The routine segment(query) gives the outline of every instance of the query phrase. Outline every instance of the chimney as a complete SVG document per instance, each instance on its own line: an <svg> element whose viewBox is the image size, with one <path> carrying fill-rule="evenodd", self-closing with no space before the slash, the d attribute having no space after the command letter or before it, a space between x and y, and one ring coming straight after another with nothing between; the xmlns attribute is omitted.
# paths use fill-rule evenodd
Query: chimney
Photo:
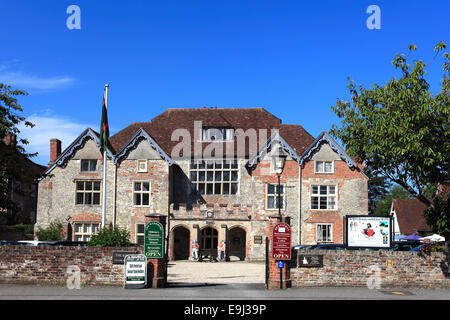
<svg viewBox="0 0 450 320"><path fill-rule="evenodd" d="M51 139L50 142L50 161L49 165L53 164L56 159L60 156L61 152L61 141L57 139Z"/></svg>
<svg viewBox="0 0 450 320"><path fill-rule="evenodd" d="M5 145L9 147L16 148L17 144L17 136L14 134L8 134L2 139Z"/></svg>

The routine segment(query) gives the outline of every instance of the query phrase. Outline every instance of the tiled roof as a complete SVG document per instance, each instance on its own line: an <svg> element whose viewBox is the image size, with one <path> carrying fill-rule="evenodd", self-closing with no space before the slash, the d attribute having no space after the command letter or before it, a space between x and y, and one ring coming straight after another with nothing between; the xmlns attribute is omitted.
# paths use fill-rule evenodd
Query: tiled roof
<svg viewBox="0 0 450 320"><path fill-rule="evenodd" d="M271 129L277 129L286 142L300 154L315 140L301 125L286 125L281 123L281 120L271 114L262 108L186 108L184 109L169 109L155 118L150 122L136 122L132 124L110 137L110 143L114 153L116 153L127 143L140 128L146 131L165 152L170 156L174 147L180 143L181 139L178 141L171 141L172 133L177 129L185 129L191 135L191 157L195 150L194 145L195 141L194 137L200 134L198 131L194 136L194 121L201 121L202 126L211 127L231 127L236 130L241 129L245 132L250 129L254 129L258 135L260 129L267 129L267 140L271 135ZM237 143L238 139L235 138L234 152L237 154ZM248 148L248 143L246 143L246 152L245 156L250 156ZM210 142L202 143L202 148L212 143ZM229 143L224 143L223 151Z"/></svg>
<svg viewBox="0 0 450 320"><path fill-rule="evenodd" d="M426 221L423 214L427 207L425 204L416 199L393 199L393 208L396 214L396 215L400 230L399 230L402 234L407 235L414 233L418 233L421 231L431 231L431 227L427 226Z"/></svg>

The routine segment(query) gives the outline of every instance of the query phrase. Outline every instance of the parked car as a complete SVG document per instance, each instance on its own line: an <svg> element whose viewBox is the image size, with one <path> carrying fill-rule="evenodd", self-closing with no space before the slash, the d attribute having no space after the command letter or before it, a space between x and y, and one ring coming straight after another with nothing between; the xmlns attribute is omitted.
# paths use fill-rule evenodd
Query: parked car
<svg viewBox="0 0 450 320"><path fill-rule="evenodd" d="M87 246L87 243L89 242L77 241L58 241L49 245L56 246Z"/></svg>
<svg viewBox="0 0 450 320"><path fill-rule="evenodd" d="M417 246L410 250L410 251L417 252L421 252L425 251L430 247L432 246L432 243L425 243L427 244L422 244L418 246Z"/></svg>
<svg viewBox="0 0 450 320"><path fill-rule="evenodd" d="M416 247L416 245L415 243L405 242L393 242L391 248L390 247L389 251L409 251L415 247Z"/></svg>
<svg viewBox="0 0 450 320"><path fill-rule="evenodd" d="M318 245L314 245L308 249L315 250L344 250L346 249L346 245L344 244L316 244Z"/></svg>
<svg viewBox="0 0 450 320"><path fill-rule="evenodd" d="M21 244L27 246L39 246L52 245L56 243L58 241L47 241L29 240L25 240L21 241L17 241Z"/></svg>
<svg viewBox="0 0 450 320"><path fill-rule="evenodd" d="M0 246L5 245L22 245L22 244L16 241L11 241L1 240L0 242Z"/></svg>

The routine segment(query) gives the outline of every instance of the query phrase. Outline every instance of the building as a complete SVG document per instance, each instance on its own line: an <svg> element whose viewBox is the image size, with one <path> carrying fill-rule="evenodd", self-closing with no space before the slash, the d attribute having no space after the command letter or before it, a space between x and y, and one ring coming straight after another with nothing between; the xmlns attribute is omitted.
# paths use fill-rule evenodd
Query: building
<svg viewBox="0 0 450 320"><path fill-rule="evenodd" d="M107 165L107 223L125 228L130 231L132 242L143 243L144 221L145 214L154 213L169 215L169 259L186 259L191 256L191 246L194 240L199 243L202 250L215 250L222 240L227 244L227 257L256 260L265 258L264 240L267 235L266 225L269 216L281 214L290 219L293 243L343 243L343 216L351 214L367 215L368 211L368 199L367 178L362 169L325 131L315 139L299 125L288 125L262 108L200 108L196 109L169 109L149 122L133 123L111 137ZM65 233L70 240L88 240L101 223L102 171L97 133L88 127L69 147L59 154L60 141L52 141L51 164L39 182L38 221L36 226L46 227L51 221L59 220L67 226ZM273 155L281 150L286 157L284 169L279 177L281 186L278 190L278 176L274 171ZM277 201L279 189L281 201Z"/></svg>
<svg viewBox="0 0 450 320"><path fill-rule="evenodd" d="M392 199L391 210L390 216L393 216L394 232L394 237L398 238L412 234L417 234L423 236L427 236L433 233L430 227L427 224L424 216L424 212L427 208L426 205L417 199Z"/></svg>

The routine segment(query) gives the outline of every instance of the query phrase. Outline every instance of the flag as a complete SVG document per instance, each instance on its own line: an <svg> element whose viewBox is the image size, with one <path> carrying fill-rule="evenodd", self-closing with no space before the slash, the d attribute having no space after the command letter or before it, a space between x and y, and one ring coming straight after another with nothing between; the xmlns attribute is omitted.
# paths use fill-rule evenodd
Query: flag
<svg viewBox="0 0 450 320"><path fill-rule="evenodd" d="M107 151L107 146L109 138L109 127L107 113L107 92L108 88L106 85L103 98L102 113L100 128L100 141L99 141L102 160L103 162L103 154L106 149Z"/></svg>

